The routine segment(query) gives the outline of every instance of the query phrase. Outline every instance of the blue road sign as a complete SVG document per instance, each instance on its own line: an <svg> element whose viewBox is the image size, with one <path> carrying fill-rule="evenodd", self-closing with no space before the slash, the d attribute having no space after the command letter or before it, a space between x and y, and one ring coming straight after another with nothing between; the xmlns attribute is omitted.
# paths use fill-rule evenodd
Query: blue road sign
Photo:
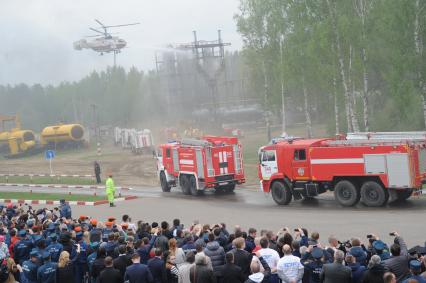
<svg viewBox="0 0 426 283"><path fill-rule="evenodd" d="M46 150L45 153L45 159L48 160L53 159L55 156L55 151L53 150Z"/></svg>

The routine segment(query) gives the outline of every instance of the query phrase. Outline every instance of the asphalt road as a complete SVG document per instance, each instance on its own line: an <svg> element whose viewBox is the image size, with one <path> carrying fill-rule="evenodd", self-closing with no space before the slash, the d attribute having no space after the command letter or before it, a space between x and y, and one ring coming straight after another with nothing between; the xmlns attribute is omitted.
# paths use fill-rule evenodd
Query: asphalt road
<svg viewBox="0 0 426 283"><path fill-rule="evenodd" d="M117 207L111 208L107 205L95 206L72 206L74 217L82 214L92 216L102 220L110 216L119 218L124 214L129 214L135 222L141 220L152 222L166 220L171 222L175 218L180 218L183 223L188 226L195 220L205 223L214 223L225 222L231 230L235 225L239 225L246 229L253 226L259 230L270 229L277 231L283 227L288 227L292 230L297 227L304 227L311 231L318 231L321 236L322 242L326 243L328 235L333 234L343 241L355 236L366 241L366 235L373 233L390 243L391 238L388 234L392 231L398 231L406 240L409 246L423 244L426 240L426 227L425 223L426 209L426 196L414 197L403 203L390 203L386 207L376 208L368 208L361 204L350 208L342 207L334 201L332 194L324 194L313 200L307 201L293 201L289 206L279 206L274 203L270 196L252 188L237 188L234 194L220 194L209 192L197 197L183 195L179 189L173 188L171 193L162 193L160 187L143 187L128 191L123 191L123 194L139 195L140 199L116 203ZM0 199L2 191L28 191L28 188L0 187ZM52 189L33 189L34 192L51 192ZM75 193L93 193L91 190L79 190ZM56 191L68 192L68 189L53 189Z"/></svg>

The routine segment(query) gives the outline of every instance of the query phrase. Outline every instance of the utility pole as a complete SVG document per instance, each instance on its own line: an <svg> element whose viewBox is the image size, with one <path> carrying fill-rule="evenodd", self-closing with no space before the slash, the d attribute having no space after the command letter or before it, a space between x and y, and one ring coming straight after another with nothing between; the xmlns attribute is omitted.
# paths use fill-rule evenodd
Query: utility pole
<svg viewBox="0 0 426 283"><path fill-rule="evenodd" d="M101 154L101 149L100 136L99 125L97 110L97 105L95 104L91 104L93 115L93 122L95 134L95 140L97 148L97 155L100 156Z"/></svg>
<svg viewBox="0 0 426 283"><path fill-rule="evenodd" d="M283 135L286 131L286 125L285 108L284 89L284 83L283 58L283 46L284 36L281 36L280 41L280 47L281 73L281 79L280 77L281 83L281 93L282 111L282 129Z"/></svg>

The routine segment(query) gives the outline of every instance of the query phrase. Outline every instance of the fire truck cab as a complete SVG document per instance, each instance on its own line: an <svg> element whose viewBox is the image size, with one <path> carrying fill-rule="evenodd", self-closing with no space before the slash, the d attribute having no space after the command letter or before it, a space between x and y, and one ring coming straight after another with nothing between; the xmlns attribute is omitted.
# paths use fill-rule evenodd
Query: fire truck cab
<svg viewBox="0 0 426 283"><path fill-rule="evenodd" d="M163 192L169 192L171 187L180 186L184 194L188 194L197 195L204 190L209 189L222 190L232 192L237 184L241 184L245 182L243 166L242 149L236 137L228 137L206 136L199 140L195 139L185 139L160 145L157 156L158 162L158 174Z"/></svg>
<svg viewBox="0 0 426 283"><path fill-rule="evenodd" d="M375 136L363 136L350 134L342 139L299 139L279 139L270 144L260 148L258 173L261 187L264 192L271 192L272 197L277 204L284 205L288 204L293 199L311 198L328 191L333 191L335 199L343 206L353 206L360 201L367 206L377 207L385 205L390 197L394 200L404 200L409 198L413 192L419 192L422 188L422 183L426 176L426 139L423 134L410 139L407 132L401 137L385 133L375 133Z"/></svg>

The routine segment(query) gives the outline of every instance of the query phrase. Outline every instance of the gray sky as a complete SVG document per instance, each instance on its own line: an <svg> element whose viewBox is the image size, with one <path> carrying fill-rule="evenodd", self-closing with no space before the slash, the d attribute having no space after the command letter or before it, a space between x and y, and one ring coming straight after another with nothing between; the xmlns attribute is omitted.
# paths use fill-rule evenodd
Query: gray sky
<svg viewBox="0 0 426 283"><path fill-rule="evenodd" d="M32 83L56 84L62 81L77 80L83 77L93 70L102 70L113 63L112 53L102 56L91 50L85 49L78 51L73 49L72 43L92 33L88 28L97 26L93 19L98 19L108 26L141 21L141 25L118 28L119 36L128 41L128 47L117 58L118 64L127 68L134 66L144 70L152 69L156 66L154 56L156 48L160 48L169 43L184 43L192 41L192 31L197 29L198 39L213 40L217 39L217 29L221 29L223 40L232 44L227 50L237 50L242 48L242 40L237 32L233 15L238 12L239 0L95 0L0 0L0 80L0 84Z"/></svg>

